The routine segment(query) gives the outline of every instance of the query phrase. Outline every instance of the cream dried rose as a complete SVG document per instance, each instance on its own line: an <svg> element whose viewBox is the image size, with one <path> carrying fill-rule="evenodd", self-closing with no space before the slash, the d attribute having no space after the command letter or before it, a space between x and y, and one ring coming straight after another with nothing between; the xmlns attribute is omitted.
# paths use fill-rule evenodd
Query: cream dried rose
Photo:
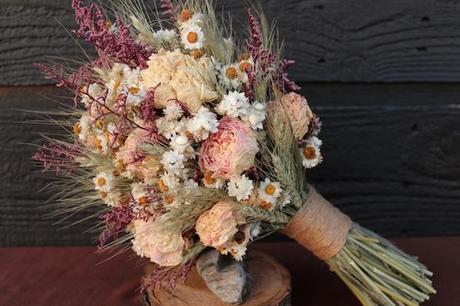
<svg viewBox="0 0 460 306"><path fill-rule="evenodd" d="M158 226L151 220L146 221L142 220L136 220L132 222L132 231L134 238L132 242L133 244L133 249L139 256L148 258L153 262L161 266L175 266L181 263L183 258L183 252L186 245L185 241L180 232L172 232Z"/></svg>
<svg viewBox="0 0 460 306"><path fill-rule="evenodd" d="M195 59L179 50L169 51L161 50L157 53L152 55L148 62L148 68L142 72L143 85L150 88L158 86L155 92L155 107L159 108L163 108L172 103L176 99L183 103L192 113L196 113L202 104L216 100L219 96L215 89L217 82L213 65L208 58Z"/></svg>

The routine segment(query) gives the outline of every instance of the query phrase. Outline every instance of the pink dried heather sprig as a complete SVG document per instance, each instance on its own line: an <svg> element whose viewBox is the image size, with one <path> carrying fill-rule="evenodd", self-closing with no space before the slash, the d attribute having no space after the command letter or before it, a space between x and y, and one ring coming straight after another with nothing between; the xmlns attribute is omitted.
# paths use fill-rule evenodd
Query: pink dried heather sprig
<svg viewBox="0 0 460 306"><path fill-rule="evenodd" d="M251 9L248 9L248 15L250 31L250 37L246 42L248 50L254 61L256 66L262 73L266 74L272 72L273 80L278 87L278 88L282 93L286 93L290 91L297 91L301 88L288 78L287 70L295 61L284 59L280 62L276 55L272 51L263 48L263 37L260 26L260 23L257 17L253 14ZM250 100L253 100L253 90L256 81L254 72L249 71L248 74L249 78L248 82L244 85L244 89L245 93Z"/></svg>
<svg viewBox="0 0 460 306"><path fill-rule="evenodd" d="M149 288L158 289L163 288L168 290L172 290L176 287L177 283L185 281L187 275L190 271L193 265L194 261L190 261L177 267L164 267L156 266L154 270L150 274L144 278L143 283L140 289L143 292Z"/></svg>
<svg viewBox="0 0 460 306"><path fill-rule="evenodd" d="M77 145L73 144L65 144L49 143L41 146L41 147L32 157L32 159L41 163L42 163L43 171L47 171L54 168L57 175L63 170L71 171L75 166L75 158L80 150L78 149Z"/></svg>
<svg viewBox="0 0 460 306"><path fill-rule="evenodd" d="M96 49L100 57L95 63L101 65L105 63L108 58L113 58L115 61L129 65L131 67L146 67L148 58L151 54L151 50L135 41L132 37L128 26L124 25L118 17L117 17L114 29L106 18L102 10L99 6L93 3L88 6L83 6L82 0L72 0L72 6L75 11L75 18L79 27L74 32L77 37L86 41L93 45Z"/></svg>
<svg viewBox="0 0 460 306"><path fill-rule="evenodd" d="M248 9L247 13L248 13L249 24L250 30L250 40L247 41L247 47L249 52L254 59L255 60L257 60L259 56L259 53L262 49L262 41L263 43L262 33L260 28L260 24L256 16L253 14L251 9Z"/></svg>
<svg viewBox="0 0 460 306"><path fill-rule="evenodd" d="M44 75L45 79L55 80L57 82L56 87L62 87L67 88L75 92L74 101L74 106L76 106L78 101L78 97L79 91L83 84L89 84L95 82L93 75L89 68L86 66L81 66L76 72L70 73L66 73L65 69L63 65L58 65L54 64L50 65L35 63L34 66L38 68Z"/></svg>
<svg viewBox="0 0 460 306"><path fill-rule="evenodd" d="M163 9L163 15L167 17L172 21L175 22L177 19L178 14L180 9L179 5L174 5L171 0L161 0L161 9Z"/></svg>
<svg viewBox="0 0 460 306"><path fill-rule="evenodd" d="M119 238L120 234L124 232L126 228L131 222L133 220L132 209L130 205L122 205L113 208L109 211L100 216L100 218L105 227L99 237L99 249L102 249L108 242Z"/></svg>

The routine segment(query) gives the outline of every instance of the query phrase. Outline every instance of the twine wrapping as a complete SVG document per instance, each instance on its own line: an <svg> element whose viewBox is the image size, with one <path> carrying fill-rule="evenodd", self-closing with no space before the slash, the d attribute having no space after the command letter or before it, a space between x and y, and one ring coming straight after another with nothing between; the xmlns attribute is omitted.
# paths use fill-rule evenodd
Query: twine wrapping
<svg viewBox="0 0 460 306"><path fill-rule="evenodd" d="M309 186L309 193L304 204L294 216L283 230L283 233L295 240L307 249L311 251L315 256L323 260L327 260L337 255L345 244L349 231L352 226L352 222L350 218L335 207L325 199L311 186Z"/></svg>

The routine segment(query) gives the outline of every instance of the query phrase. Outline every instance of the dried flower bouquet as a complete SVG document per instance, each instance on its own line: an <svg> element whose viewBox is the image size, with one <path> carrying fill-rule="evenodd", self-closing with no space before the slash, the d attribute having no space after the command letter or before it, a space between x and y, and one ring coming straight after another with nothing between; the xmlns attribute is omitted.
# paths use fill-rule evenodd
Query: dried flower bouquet
<svg viewBox="0 0 460 306"><path fill-rule="evenodd" d="M286 69L295 62L282 58L282 46L259 9L249 9L249 35L245 41L235 41L228 18L217 18L212 0L162 0L160 10L148 11L141 0L114 0L110 9L94 4L85 7L81 0L72 0L78 26L74 35L94 46L98 55L75 69L62 65L38 65L47 77L57 79L59 87L66 87L73 92L75 106L54 115L63 117L57 121L69 133L62 139L50 138L34 157L47 170L56 170L61 177L55 197L65 215L96 207L103 228L100 237L101 248L127 244L140 256L159 265L144 286L171 286L186 274L195 258L208 246L241 260L251 242L280 230L296 240L329 264L364 305L418 305L435 292L428 277L432 274L414 258L407 255L379 236L357 225L335 208L306 183L306 171L322 162L319 118L313 113L304 97L297 93L301 89L287 77Z"/></svg>

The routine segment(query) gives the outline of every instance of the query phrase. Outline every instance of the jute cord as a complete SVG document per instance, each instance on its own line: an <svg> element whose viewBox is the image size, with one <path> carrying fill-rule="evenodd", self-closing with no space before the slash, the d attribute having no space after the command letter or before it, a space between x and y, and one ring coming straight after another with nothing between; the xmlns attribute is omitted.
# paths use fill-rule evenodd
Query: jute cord
<svg viewBox="0 0 460 306"><path fill-rule="evenodd" d="M301 209L300 209L287 225L283 231L288 236L298 242L320 259L327 260L338 254L346 242L348 234L352 226L352 222L350 218L335 207L325 199L310 185L310 189L305 202Z"/></svg>

